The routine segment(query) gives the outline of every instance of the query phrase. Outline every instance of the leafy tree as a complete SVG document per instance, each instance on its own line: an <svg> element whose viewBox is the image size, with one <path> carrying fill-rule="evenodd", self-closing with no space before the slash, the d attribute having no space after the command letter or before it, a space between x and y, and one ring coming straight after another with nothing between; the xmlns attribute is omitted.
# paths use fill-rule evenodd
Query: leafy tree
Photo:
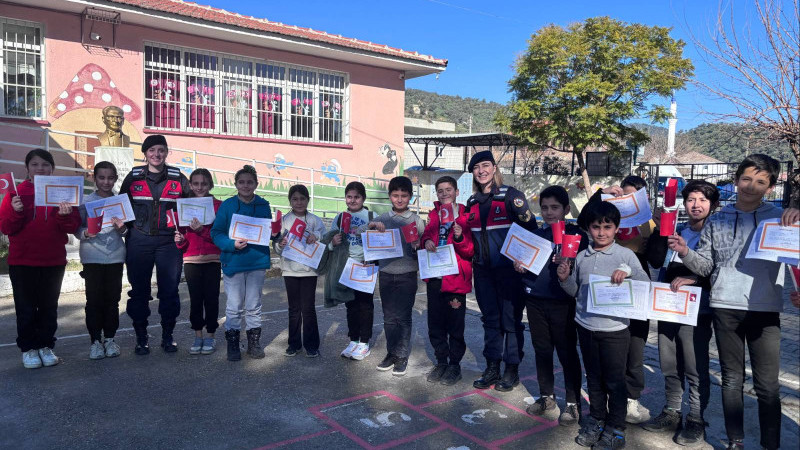
<svg viewBox="0 0 800 450"><path fill-rule="evenodd" d="M584 151L591 147L604 147L610 151L623 150L627 141L636 146L648 140L647 134L628 124L629 120L646 117L655 122L662 122L669 118L669 109L661 105L647 105L654 97L668 97L693 75L693 64L682 55L685 42L669 37L670 28L626 23L606 17L596 17L564 28L556 25L545 26L530 37L527 50L515 63L516 74L509 82L512 101L495 118L496 124L532 146L571 149L576 155L579 173L583 176L588 195L591 184L585 170Z"/></svg>

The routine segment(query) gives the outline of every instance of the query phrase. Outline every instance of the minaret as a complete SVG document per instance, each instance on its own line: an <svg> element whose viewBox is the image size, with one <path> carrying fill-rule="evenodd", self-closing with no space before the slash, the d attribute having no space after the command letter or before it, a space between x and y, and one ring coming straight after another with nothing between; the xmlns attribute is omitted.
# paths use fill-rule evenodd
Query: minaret
<svg viewBox="0 0 800 450"><path fill-rule="evenodd" d="M668 137L668 147L666 156L668 161L675 157L675 137L677 118L677 105L674 96L671 101L670 112L669 126Z"/></svg>

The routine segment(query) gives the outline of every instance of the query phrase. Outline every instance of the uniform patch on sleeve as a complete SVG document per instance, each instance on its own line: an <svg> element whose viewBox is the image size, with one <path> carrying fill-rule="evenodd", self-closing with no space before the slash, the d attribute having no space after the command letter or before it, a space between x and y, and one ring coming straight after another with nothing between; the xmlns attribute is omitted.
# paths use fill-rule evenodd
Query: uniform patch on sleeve
<svg viewBox="0 0 800 450"><path fill-rule="evenodd" d="M526 211L526 212L527 213L518 215L519 219L523 222L527 222L531 220L532 214L530 211Z"/></svg>
<svg viewBox="0 0 800 450"><path fill-rule="evenodd" d="M521 198L515 198L513 201L514 206L518 208L519 208L523 207L524 203L523 199Z"/></svg>

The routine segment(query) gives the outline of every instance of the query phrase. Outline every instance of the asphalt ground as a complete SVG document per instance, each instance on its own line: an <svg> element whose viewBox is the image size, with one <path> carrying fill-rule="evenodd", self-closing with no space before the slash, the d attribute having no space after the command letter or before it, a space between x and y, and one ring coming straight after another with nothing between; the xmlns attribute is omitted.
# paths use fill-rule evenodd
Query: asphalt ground
<svg viewBox="0 0 800 450"><path fill-rule="evenodd" d="M282 278L269 278L264 287L261 337L268 357L261 360L226 361L222 327L217 333L218 351L212 355L189 355L187 351L194 337L188 323L189 302L185 284L181 284L182 311L175 335L180 351L169 355L160 350L160 326L150 325L151 355L134 356L134 335L122 301L121 325L116 339L123 351L120 357L96 361L88 360L90 342L84 325L84 293L61 294L56 353L62 360L58 366L33 370L22 368L20 352L14 343L16 332L12 297L0 297L0 448L19 449L141 449L300 448L304 449L387 448L453 449L508 448L579 449L574 442L578 427L566 427L527 415L524 408L538 396L532 345L526 332L526 355L521 366L522 385L508 393L475 390L471 385L483 369L481 316L473 296L469 296L466 329L468 349L462 365L464 380L451 387L428 383L425 379L435 360L427 336L425 287L420 283L413 316L412 354L406 376L398 378L374 368L386 353L381 310L377 294L372 354L362 361L345 360L338 355L348 343L344 305L329 310L322 307L322 279L318 284L318 319L322 341L320 358L282 356L287 344L287 303ZM646 350L646 390L641 402L656 416L663 405L663 381L653 346ZM724 448L725 442L718 377L712 373L712 395L706 418L709 423L706 442L694 448ZM678 448L670 434L654 434L633 425L627 431L628 449ZM783 405L782 448L798 448L797 385L787 385L793 400ZM745 395L746 446L758 449L757 402L751 394ZM798 347L797 326L784 332L783 345ZM556 375L557 396L564 381ZM220 311L224 315L225 293L220 298ZM651 342L655 341L655 322L651 327ZM788 307L796 322L797 308ZM152 315L151 324L160 321L157 314ZM156 312L156 299L150 305Z"/></svg>

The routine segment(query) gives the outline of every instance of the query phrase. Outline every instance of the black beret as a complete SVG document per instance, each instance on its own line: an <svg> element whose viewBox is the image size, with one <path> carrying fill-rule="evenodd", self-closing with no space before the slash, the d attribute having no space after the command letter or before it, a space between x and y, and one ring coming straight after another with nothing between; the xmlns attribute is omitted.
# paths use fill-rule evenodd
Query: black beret
<svg viewBox="0 0 800 450"><path fill-rule="evenodd" d="M472 172L476 164L485 161L490 161L494 165L496 165L493 155L492 151L485 150L487 151L482 151L474 154L471 158L468 165L468 171Z"/></svg>
<svg viewBox="0 0 800 450"><path fill-rule="evenodd" d="M167 143L166 138L162 135L149 135L144 141L141 148L142 153L144 153L151 147L157 145L163 145L167 148Z"/></svg>

